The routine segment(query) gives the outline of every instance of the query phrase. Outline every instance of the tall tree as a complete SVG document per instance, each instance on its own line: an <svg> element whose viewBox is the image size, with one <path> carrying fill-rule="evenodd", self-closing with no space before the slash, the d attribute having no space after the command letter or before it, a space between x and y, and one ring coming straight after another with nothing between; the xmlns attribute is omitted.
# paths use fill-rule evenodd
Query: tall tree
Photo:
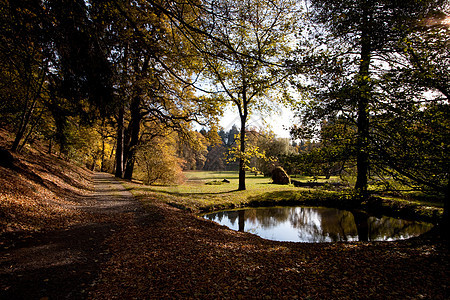
<svg viewBox="0 0 450 300"><path fill-rule="evenodd" d="M43 5L38 1L1 1L0 6L0 26L1 30L0 41L0 68L1 83L0 88L1 100L0 111L3 121L8 124L15 133L15 139L11 147L12 151L16 151L25 144L26 138L34 128L43 112L43 99L46 95L46 81L48 76L52 53L49 47L49 35L47 31L49 19L45 12Z"/></svg>
<svg viewBox="0 0 450 300"><path fill-rule="evenodd" d="M389 0L371 1L366 0L350 1L344 0L331 2L320 0L308 1L311 6L310 13L314 31L311 33L317 37L312 60L302 62L315 65L314 74L311 76L315 84L313 88L314 101L310 103L310 111L305 116L304 121L321 120L338 115L346 117L354 124L356 131L354 141L357 175L355 187L358 197L362 202L367 196L367 186L370 167L371 132L371 119L377 112L377 104L383 101L383 92L380 88L379 81L385 69L385 61L394 59L398 42L409 34L411 24L425 15L443 1L393 1ZM315 123L316 129L320 127Z"/></svg>
<svg viewBox="0 0 450 300"><path fill-rule="evenodd" d="M19 150L44 121L43 116L53 116L56 132L53 136L58 136L62 146L64 139L64 126L69 116L80 115L83 121L88 121L94 114L88 114L104 109L111 98L110 66L102 50L100 38L88 15L88 7L84 1L72 0L63 1L3 1L0 5L2 12L1 24L2 29L0 54L3 58L2 73L9 84L3 87L9 90L2 95L8 95L6 100L9 115L16 114L15 121L9 122L15 125L16 136L11 150Z"/></svg>
<svg viewBox="0 0 450 300"><path fill-rule="evenodd" d="M220 93L225 101L232 103L238 112L240 120L240 153L246 153L246 130L248 117L257 110L261 111L268 110L274 105L273 101L282 100L281 94L269 94L272 89L281 88L286 75L283 70L289 49L289 44L296 17L296 8L295 1L276 1L248 0L242 1L222 0L205 2L203 8L207 10L198 28L203 29L202 34L188 26L189 37L201 56L205 65L205 80L209 81L213 87L218 88L212 92ZM239 169L239 190L245 190L245 161L241 158Z"/></svg>
<svg viewBox="0 0 450 300"><path fill-rule="evenodd" d="M178 130L183 129L189 121L199 121L202 115L213 114L214 108L209 106L209 102L205 102L194 95L189 83L191 74L188 66L195 63L189 55L189 47L183 46L184 40L167 16L169 5L142 0L131 3L111 0L112 1L92 1L98 20L107 24L107 34L111 42L111 58L115 63L115 70L118 102L117 121L116 176L132 179L136 155L143 135L151 135L155 134L144 130L151 130L158 126L143 126L149 123L154 123Z"/></svg>
<svg viewBox="0 0 450 300"><path fill-rule="evenodd" d="M449 207L450 201L449 181L450 113L449 107L450 95L450 80L448 71L450 67L450 16L449 6L446 10L436 10L425 18L417 20L415 30L404 39L398 43L398 53L397 60L390 63L391 68L383 77L383 89L392 91L387 95L391 103L389 107L383 106L383 112L375 120L377 128L376 158L380 167L391 176L415 189L419 189L436 194L440 198L443 194L444 202L444 232L450 233Z"/></svg>

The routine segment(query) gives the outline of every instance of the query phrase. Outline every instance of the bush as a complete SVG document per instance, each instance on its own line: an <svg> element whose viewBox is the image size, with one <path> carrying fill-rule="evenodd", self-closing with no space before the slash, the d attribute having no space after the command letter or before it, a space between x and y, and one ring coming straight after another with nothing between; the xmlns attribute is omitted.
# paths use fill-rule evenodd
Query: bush
<svg viewBox="0 0 450 300"><path fill-rule="evenodd" d="M147 143L140 148L138 152L137 163L139 177L143 180L145 184L177 184L182 183L185 179L181 167L184 162L183 160L177 157L175 148L169 139L159 138L150 143Z"/></svg>

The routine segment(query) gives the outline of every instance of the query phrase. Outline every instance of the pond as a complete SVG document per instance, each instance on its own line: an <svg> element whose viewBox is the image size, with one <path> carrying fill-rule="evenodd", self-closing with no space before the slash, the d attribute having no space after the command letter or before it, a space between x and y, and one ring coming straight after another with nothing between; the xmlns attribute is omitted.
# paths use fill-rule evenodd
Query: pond
<svg viewBox="0 0 450 300"><path fill-rule="evenodd" d="M223 211L206 214L203 217L235 230L249 232L269 240L313 243L345 241L388 241L401 240L420 235L431 229L433 225L429 223L410 221L388 217L377 218L362 211L350 211L321 207L266 207L262 208Z"/></svg>

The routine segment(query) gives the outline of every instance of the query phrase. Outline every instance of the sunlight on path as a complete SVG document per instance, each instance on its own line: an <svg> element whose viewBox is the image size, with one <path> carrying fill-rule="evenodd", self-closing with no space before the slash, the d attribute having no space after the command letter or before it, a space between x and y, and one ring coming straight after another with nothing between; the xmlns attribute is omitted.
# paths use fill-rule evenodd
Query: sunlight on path
<svg viewBox="0 0 450 300"><path fill-rule="evenodd" d="M94 174L94 186L95 192L93 197L96 201L94 206L89 209L101 213L115 213L134 212L142 209L139 203L130 192L121 184L122 183L111 174L98 172Z"/></svg>

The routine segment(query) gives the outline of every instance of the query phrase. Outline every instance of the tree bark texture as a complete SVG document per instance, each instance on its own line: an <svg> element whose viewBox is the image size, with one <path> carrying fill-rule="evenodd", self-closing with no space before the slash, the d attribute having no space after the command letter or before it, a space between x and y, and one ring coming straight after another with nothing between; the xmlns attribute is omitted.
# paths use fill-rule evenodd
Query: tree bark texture
<svg viewBox="0 0 450 300"><path fill-rule="evenodd" d="M123 145L124 137L123 139L124 131L124 107L122 103L119 109L119 110L119 112L117 122L117 139L116 146L115 167L116 165L115 172L115 176L119 178L121 178L123 174Z"/></svg>
<svg viewBox="0 0 450 300"><path fill-rule="evenodd" d="M127 148L128 152L126 155L126 163L124 175L124 179L131 180L133 175L135 159L137 147L139 143L140 128L141 118L141 112L140 108L141 100L140 89L134 98L133 98L130 109L131 117L130 125L129 126L130 142Z"/></svg>
<svg viewBox="0 0 450 300"><path fill-rule="evenodd" d="M241 156L239 162L239 183L238 190L246 190L245 175L245 159L244 155L246 150L246 143L245 139L246 129L246 123L248 115L247 98L247 92L245 78L243 81L242 100L242 104L240 107L238 104L238 109L239 111L241 124L240 135L240 150Z"/></svg>
<svg viewBox="0 0 450 300"><path fill-rule="evenodd" d="M245 144L245 128L246 122L245 118L241 116L241 120L240 139L240 148L241 156L239 162L239 183L238 190L246 190L245 175L245 159L242 154L244 154L246 149Z"/></svg>
<svg viewBox="0 0 450 300"><path fill-rule="evenodd" d="M369 112L370 90L370 86L369 82L370 74L371 47L370 32L366 21L362 25L361 48L360 67L356 93L357 107L357 139L356 143L357 159L357 178L355 188L358 197L360 201L366 200L368 195L367 193L369 162ZM365 18L369 18L369 13L367 13Z"/></svg>

